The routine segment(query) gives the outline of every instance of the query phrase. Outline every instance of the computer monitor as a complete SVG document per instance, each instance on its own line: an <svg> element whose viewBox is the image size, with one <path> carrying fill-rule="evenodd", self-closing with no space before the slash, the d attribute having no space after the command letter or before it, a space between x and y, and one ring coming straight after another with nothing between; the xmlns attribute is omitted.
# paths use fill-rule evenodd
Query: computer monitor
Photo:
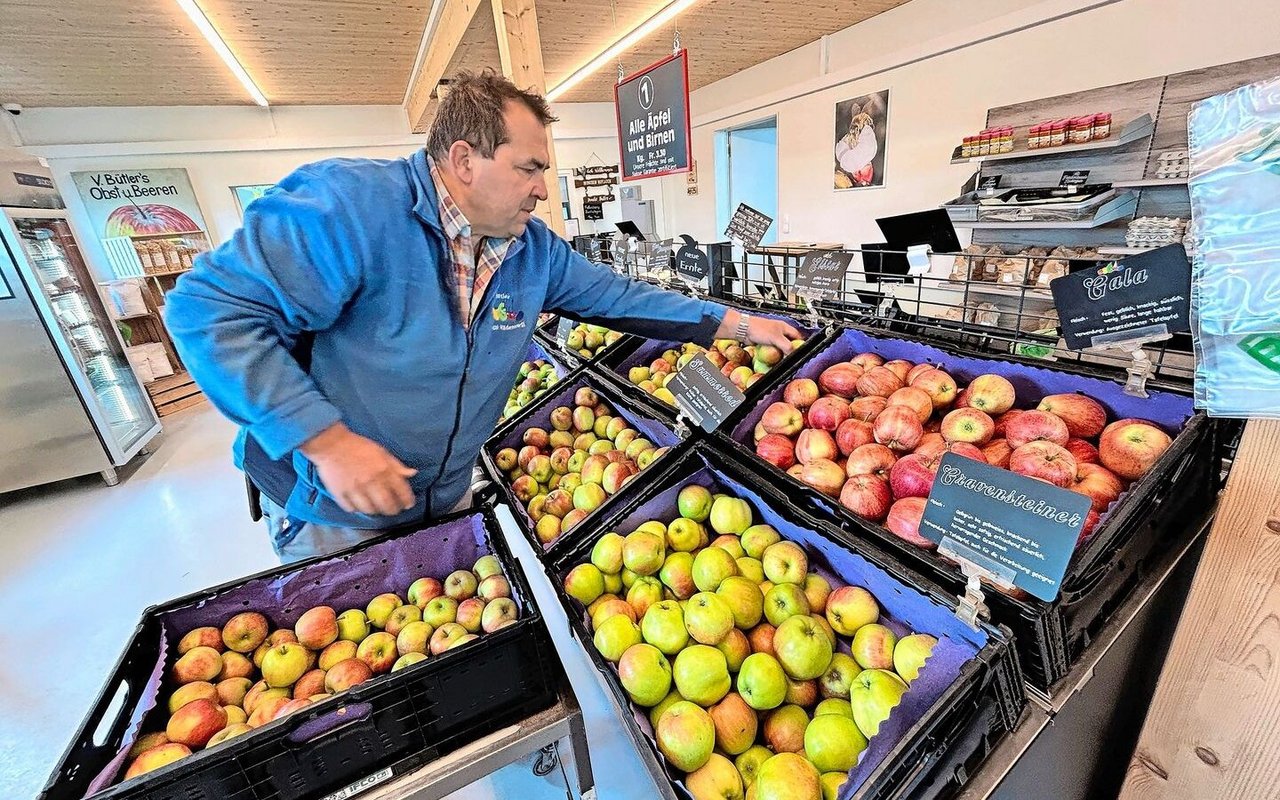
<svg viewBox="0 0 1280 800"><path fill-rule="evenodd" d="M888 250L905 251L914 246L928 244L934 253L954 253L960 251L960 245L949 215L945 209L938 208L925 211L877 219L877 223L884 235Z"/></svg>
<svg viewBox="0 0 1280 800"><path fill-rule="evenodd" d="M634 237L640 241L646 241L646 237L632 220L622 220L615 223L616 229L625 235Z"/></svg>
<svg viewBox="0 0 1280 800"><path fill-rule="evenodd" d="M914 282L909 276L909 266L905 252L884 252L894 250L886 243L866 243L861 246L863 270L867 281L871 283L888 282Z"/></svg>

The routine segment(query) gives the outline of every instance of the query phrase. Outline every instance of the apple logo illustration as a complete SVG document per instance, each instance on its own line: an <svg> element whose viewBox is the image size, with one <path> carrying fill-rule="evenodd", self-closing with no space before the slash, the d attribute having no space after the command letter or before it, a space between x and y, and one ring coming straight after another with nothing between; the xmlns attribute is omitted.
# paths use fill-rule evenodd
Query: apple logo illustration
<svg viewBox="0 0 1280 800"><path fill-rule="evenodd" d="M116 208L108 217L105 226L106 237L131 236L171 233L190 233L200 231L199 226L188 215L173 207L161 204L149 204L135 205L131 204Z"/></svg>

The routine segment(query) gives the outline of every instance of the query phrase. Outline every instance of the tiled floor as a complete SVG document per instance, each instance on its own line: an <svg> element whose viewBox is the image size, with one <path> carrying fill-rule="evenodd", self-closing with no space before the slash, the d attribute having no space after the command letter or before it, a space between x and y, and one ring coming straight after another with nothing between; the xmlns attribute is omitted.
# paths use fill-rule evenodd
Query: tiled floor
<svg viewBox="0 0 1280 800"><path fill-rule="evenodd" d="M0 668L0 797L34 798L97 697L145 607L276 565L262 528L248 519L241 476L229 462L233 427L206 405L165 418L165 433L150 455L128 470L121 485L108 489L96 476L0 496ZM508 537L530 578L586 716L599 797L608 798L654 797L655 789L635 755L577 643L570 639L564 617L526 542L519 536ZM560 793L535 788L525 770L514 768L456 795L471 800L492 797L556 797Z"/></svg>

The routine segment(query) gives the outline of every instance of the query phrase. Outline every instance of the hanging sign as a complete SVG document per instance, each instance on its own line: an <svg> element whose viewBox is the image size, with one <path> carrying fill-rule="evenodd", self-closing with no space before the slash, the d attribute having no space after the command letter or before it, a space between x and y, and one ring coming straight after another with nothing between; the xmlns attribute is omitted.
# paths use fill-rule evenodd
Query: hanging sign
<svg viewBox="0 0 1280 800"><path fill-rule="evenodd" d="M698 354L679 370L667 385L672 393L681 412L710 434L745 400L745 395L722 374L719 368L703 354Z"/></svg>
<svg viewBox="0 0 1280 800"><path fill-rule="evenodd" d="M597 201L584 201L583 206L583 215L586 220L591 221L596 221L603 220L604 217L602 203Z"/></svg>
<svg viewBox="0 0 1280 800"><path fill-rule="evenodd" d="M683 233L680 238L686 243L677 250L675 262L675 271L678 276L687 283L701 287L705 287L710 271L710 266L708 254L700 249L695 238Z"/></svg>
<svg viewBox="0 0 1280 800"><path fill-rule="evenodd" d="M1072 349L1115 345L1126 342L1166 338L1173 333L1190 331L1191 268L1182 244L1172 244L1113 263L1071 273L1049 282L1066 346Z"/></svg>
<svg viewBox="0 0 1280 800"><path fill-rule="evenodd" d="M797 295L815 298L822 298L841 295L844 287L844 279L854 253L838 251L811 251L804 256L797 270L795 288Z"/></svg>
<svg viewBox="0 0 1280 800"><path fill-rule="evenodd" d="M589 178L575 179L574 186L578 188L608 186L613 186L618 183L617 179L613 177L591 177Z"/></svg>
<svg viewBox="0 0 1280 800"><path fill-rule="evenodd" d="M616 175L619 170L618 165L603 165L599 166L589 166L577 167L573 169L573 174L578 177L603 176Z"/></svg>
<svg viewBox="0 0 1280 800"><path fill-rule="evenodd" d="M725 237L738 240L746 249L753 249L758 246L774 220L767 215L741 202L730 220L725 232Z"/></svg>
<svg viewBox="0 0 1280 800"><path fill-rule="evenodd" d="M627 78L615 87L615 106L620 144L622 180L627 181L688 171L692 163L688 87L688 52L682 49L674 55L662 60Z"/></svg>

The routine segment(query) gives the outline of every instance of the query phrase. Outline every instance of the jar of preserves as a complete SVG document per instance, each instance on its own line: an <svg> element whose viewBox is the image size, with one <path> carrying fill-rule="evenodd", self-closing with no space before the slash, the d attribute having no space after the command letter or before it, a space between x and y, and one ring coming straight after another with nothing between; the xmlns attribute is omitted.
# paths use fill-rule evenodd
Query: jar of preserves
<svg viewBox="0 0 1280 800"><path fill-rule="evenodd" d="M1063 118L1052 123L1049 146L1056 147L1064 145L1067 141L1068 121Z"/></svg>
<svg viewBox="0 0 1280 800"><path fill-rule="evenodd" d="M993 154L992 145L992 133L989 129L980 133L979 144L979 156L985 156Z"/></svg>
<svg viewBox="0 0 1280 800"><path fill-rule="evenodd" d="M1067 139L1068 143L1073 144L1084 144L1089 142L1092 138L1092 131L1093 119L1091 115L1072 118L1069 124Z"/></svg>
<svg viewBox="0 0 1280 800"><path fill-rule="evenodd" d="M1105 139L1109 137L1111 132L1112 117L1112 113L1101 113L1094 115L1092 125L1092 138L1096 140Z"/></svg>

